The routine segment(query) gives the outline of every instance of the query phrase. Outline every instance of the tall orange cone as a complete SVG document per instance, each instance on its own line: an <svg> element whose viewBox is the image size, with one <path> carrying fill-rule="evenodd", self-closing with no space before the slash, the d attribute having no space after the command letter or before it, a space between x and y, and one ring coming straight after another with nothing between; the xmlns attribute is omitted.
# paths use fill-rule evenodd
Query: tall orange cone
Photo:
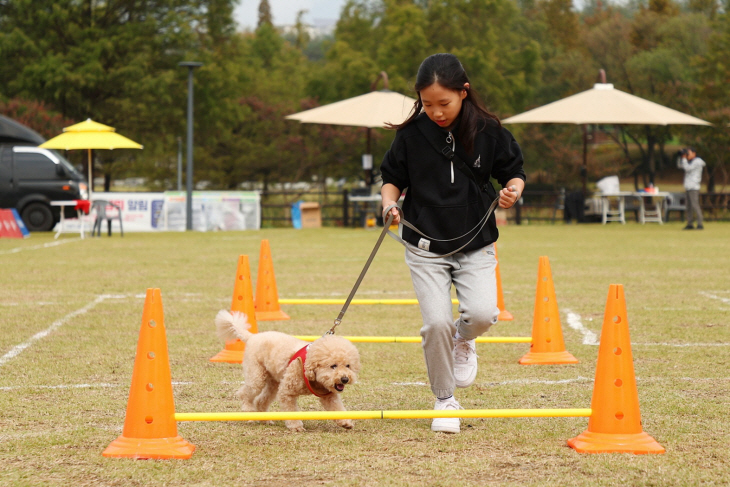
<svg viewBox="0 0 730 487"><path fill-rule="evenodd" d="M195 446L178 436L174 402L161 296L160 289L147 289L130 390L122 435L112 442L101 454L106 457L121 457L139 459L186 459L191 457Z"/></svg>
<svg viewBox="0 0 730 487"><path fill-rule="evenodd" d="M497 262L495 274L496 274L497 290L497 306L500 311L498 318L499 321L512 321L514 318L512 314L508 311L505 308L501 278L498 256L497 255L497 246L496 241L494 244L495 258Z"/></svg>
<svg viewBox="0 0 730 487"><path fill-rule="evenodd" d="M256 290L254 305L257 320L266 321L289 320L289 316L281 310L278 299L278 295L269 243L268 239L263 239L261 243Z"/></svg>
<svg viewBox="0 0 730 487"><path fill-rule="evenodd" d="M566 351L564 343L555 291L548 256L541 256L539 260L538 279L532 330L532 341L530 351L519 360L519 364L574 364L579 362L573 355Z"/></svg>
<svg viewBox="0 0 730 487"><path fill-rule="evenodd" d="M231 311L238 311L244 313L247 317L250 327L249 332L254 333L258 332L255 312L249 262L247 255L239 255L231 307ZM223 350L209 360L213 362L242 363L245 345L240 339L227 341Z"/></svg>
<svg viewBox="0 0 730 487"><path fill-rule="evenodd" d="M665 449L642 429L637 389L631 348L625 298L622 285L612 284L609 288L601 334L591 407L592 411L587 430L577 437L568 440L568 445L580 453L632 453L637 454L664 453Z"/></svg>

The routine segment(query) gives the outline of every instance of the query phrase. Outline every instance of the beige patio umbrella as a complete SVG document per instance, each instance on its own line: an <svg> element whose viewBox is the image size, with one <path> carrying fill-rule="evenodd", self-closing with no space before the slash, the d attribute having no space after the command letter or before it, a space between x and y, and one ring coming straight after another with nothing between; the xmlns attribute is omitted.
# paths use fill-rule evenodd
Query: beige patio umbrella
<svg viewBox="0 0 730 487"><path fill-rule="evenodd" d="M616 89L609 83L596 83L594 88L505 119L501 122L505 124L530 123L560 123L581 125L594 124L620 125L627 124L656 125L711 125L711 123ZM586 131L584 126L583 145L583 165L587 168L587 140ZM584 171L583 182L584 193L586 184Z"/></svg>
<svg viewBox="0 0 730 487"><path fill-rule="evenodd" d="M416 100L396 92L387 89L387 76L384 72L379 75L385 80L386 89L375 91L319 107L286 116L286 119L299 121L303 123L329 124L336 125L366 127L367 143L367 154L363 158L363 169L368 171L369 184L372 183L371 128L384 128L387 123L399 124L406 120L412 109Z"/></svg>
<svg viewBox="0 0 730 487"><path fill-rule="evenodd" d="M115 132L115 128L87 119L86 121L64 128L62 134L55 137L40 145L41 148L71 150L88 149L88 183L89 199L91 199L92 187L92 149L102 149L109 150L130 148L142 150L143 146Z"/></svg>
<svg viewBox="0 0 730 487"><path fill-rule="evenodd" d="M311 123L366 127L371 128L383 128L386 123L399 124L407 118L416 100L396 92L388 90L372 91L372 92L323 106L286 116L286 119L299 121L303 123Z"/></svg>

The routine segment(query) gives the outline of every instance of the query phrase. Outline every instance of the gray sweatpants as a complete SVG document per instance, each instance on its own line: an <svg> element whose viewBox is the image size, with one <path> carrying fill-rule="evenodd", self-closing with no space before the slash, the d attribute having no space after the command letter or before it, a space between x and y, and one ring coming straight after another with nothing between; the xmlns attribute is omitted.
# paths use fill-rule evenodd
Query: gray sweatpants
<svg viewBox="0 0 730 487"><path fill-rule="evenodd" d="M694 218L696 214L696 217L698 226L703 226L703 218L702 209L700 205L699 194L699 190L686 190L687 198L686 217L687 225L692 226L694 222Z"/></svg>
<svg viewBox="0 0 730 487"><path fill-rule="evenodd" d="M423 339L422 344L431 388L436 397L444 398L453 394L455 388L453 350L455 331L464 339L473 339L485 333L498 319L500 311L497 307L496 263L493 244L479 249L433 259L420 257L407 250L405 259L410 269L413 284L422 315L423 323L420 333ZM456 290L459 317L454 321L450 290L452 282ZM436 255L408 245L421 254Z"/></svg>

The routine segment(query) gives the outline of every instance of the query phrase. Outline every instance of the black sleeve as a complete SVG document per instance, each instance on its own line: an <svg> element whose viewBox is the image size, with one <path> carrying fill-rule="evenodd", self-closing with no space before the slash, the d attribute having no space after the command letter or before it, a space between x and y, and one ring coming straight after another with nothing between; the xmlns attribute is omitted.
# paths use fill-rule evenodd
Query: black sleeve
<svg viewBox="0 0 730 487"><path fill-rule="evenodd" d="M502 128L498 139L497 152L493 166L491 176L498 181L501 186L505 187L508 181L514 178L519 178L526 181L526 175L523 168L523 155L519 145L510 132L506 129Z"/></svg>
<svg viewBox="0 0 730 487"><path fill-rule="evenodd" d="M380 168L382 175L383 184L392 184L402 191L409 187L410 183L406 159L407 157L405 143L401 133L398 132L390 148L384 156Z"/></svg>

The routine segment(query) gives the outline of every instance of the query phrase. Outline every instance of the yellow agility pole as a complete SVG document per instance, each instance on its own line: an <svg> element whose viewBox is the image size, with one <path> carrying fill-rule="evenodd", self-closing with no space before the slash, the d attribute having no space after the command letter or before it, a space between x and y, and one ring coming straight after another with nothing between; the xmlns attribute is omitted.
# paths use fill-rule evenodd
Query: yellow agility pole
<svg viewBox="0 0 730 487"><path fill-rule="evenodd" d="M407 410L343 411L305 411L283 412L230 412L208 413L175 413L174 417L175 421L269 421L292 420L326 420L349 419L355 420L374 419L428 419L445 417L450 418L526 418L549 417L591 417L592 409L467 409L465 410Z"/></svg>
<svg viewBox="0 0 730 487"><path fill-rule="evenodd" d="M418 305L418 299L353 299L349 304L356 305L374 305L378 304L385 305ZM347 301L344 299L279 299L279 304L300 305L343 305ZM452 298L452 304L458 304L458 300Z"/></svg>
<svg viewBox="0 0 730 487"><path fill-rule="evenodd" d="M354 343L422 343L422 337L398 337L376 336L341 336ZM475 343L532 343L532 337L477 337ZM295 336L301 340L311 342L322 336Z"/></svg>

